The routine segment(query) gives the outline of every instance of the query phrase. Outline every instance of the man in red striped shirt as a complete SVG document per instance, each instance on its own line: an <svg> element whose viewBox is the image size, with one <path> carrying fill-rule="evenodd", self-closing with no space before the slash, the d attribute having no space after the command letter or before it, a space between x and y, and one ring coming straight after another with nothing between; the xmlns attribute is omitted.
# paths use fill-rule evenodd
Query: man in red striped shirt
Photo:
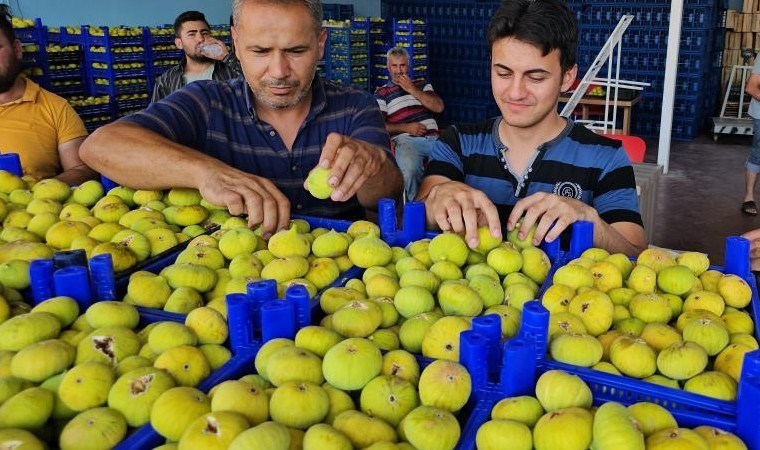
<svg viewBox="0 0 760 450"><path fill-rule="evenodd" d="M386 128L395 144L395 157L404 179L406 200L414 200L424 171L423 162L430 154L439 134L438 125L432 113L441 113L445 107L443 101L434 91L432 85L423 79L413 81L409 76L409 53L402 47L395 47L387 52L387 67L391 81L374 92L385 121Z"/></svg>

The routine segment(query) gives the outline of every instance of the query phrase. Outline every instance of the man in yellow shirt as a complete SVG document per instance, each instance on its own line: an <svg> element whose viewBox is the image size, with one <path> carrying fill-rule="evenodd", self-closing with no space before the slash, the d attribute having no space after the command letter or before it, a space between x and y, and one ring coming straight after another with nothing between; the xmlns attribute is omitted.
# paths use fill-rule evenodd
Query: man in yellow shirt
<svg viewBox="0 0 760 450"><path fill-rule="evenodd" d="M55 177L69 184L79 184L98 175L84 164L79 157L79 148L87 133L83 123L69 103L64 99L44 89L21 74L22 50L21 42L15 36L7 10L0 4L0 153L19 153L24 173L39 179Z"/></svg>

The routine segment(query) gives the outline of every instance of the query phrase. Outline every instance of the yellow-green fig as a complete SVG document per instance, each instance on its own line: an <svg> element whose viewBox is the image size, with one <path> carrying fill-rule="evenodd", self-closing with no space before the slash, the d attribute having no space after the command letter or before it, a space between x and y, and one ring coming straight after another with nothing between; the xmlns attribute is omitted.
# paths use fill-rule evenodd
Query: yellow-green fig
<svg viewBox="0 0 760 450"><path fill-rule="evenodd" d="M610 360L620 372L628 376L636 378L644 378L654 374L657 369L657 356L654 350L642 339L638 339L627 336L622 336L615 340L611 345L609 350Z"/></svg>
<svg viewBox="0 0 760 450"><path fill-rule="evenodd" d="M311 170L305 181L306 190L310 192L313 197L320 199L326 199L331 197L334 187L329 184L328 180L331 172L329 168L325 168L317 166Z"/></svg>
<svg viewBox="0 0 760 450"><path fill-rule="evenodd" d="M497 450L503 448L508 443L510 449L517 450L531 450L533 447L531 430L523 423L512 420L497 419L488 421L479 427L476 436L476 444L478 449L483 450Z"/></svg>
<svg viewBox="0 0 760 450"><path fill-rule="evenodd" d="M0 323L0 350L5 350L18 351L37 342L56 337L61 330L61 324L55 315L47 312L33 312L16 316Z"/></svg>
<svg viewBox="0 0 760 450"><path fill-rule="evenodd" d="M193 450L197 449L214 450L227 450L235 438L251 426L244 417L238 413L227 411L219 411L204 414L196 419L186 427L179 441L178 450Z"/></svg>
<svg viewBox="0 0 760 450"><path fill-rule="evenodd" d="M685 382L683 387L684 391L692 392L721 400L732 401L736 401L737 389L737 382L731 377L723 372L715 371L706 371L689 379Z"/></svg>
<svg viewBox="0 0 760 450"><path fill-rule="evenodd" d="M633 414L621 404L616 402L607 402L600 406L594 415L593 426L593 440L590 448L597 450L611 450L615 449L638 450L645 450L645 444L644 436L639 429L637 422Z"/></svg>
<svg viewBox="0 0 760 450"><path fill-rule="evenodd" d="M198 418L211 411L210 406L210 400L200 391L191 387L176 387L164 391L155 401L151 410L151 426L160 434L169 441L179 441L185 429Z"/></svg>
<svg viewBox="0 0 760 450"><path fill-rule="evenodd" d="M439 319L428 328L422 340L422 354L428 357L453 361L459 361L459 356L460 340L459 336L461 332L471 328L471 324L465 318L457 316L447 316Z"/></svg>
<svg viewBox="0 0 760 450"><path fill-rule="evenodd" d="M115 374L112 368L104 364L96 362L85 362L75 366L65 374L59 386L58 393L62 402L70 409L81 412L105 404L110 390L115 380Z"/></svg>
<svg viewBox="0 0 760 450"><path fill-rule="evenodd" d="M333 427L346 435L351 441L356 448L365 448L379 442L395 442L398 438L395 430L388 423L381 419L370 416L360 411L351 410L347 410L338 415L333 422Z"/></svg>
<svg viewBox="0 0 760 450"><path fill-rule="evenodd" d="M155 361L153 366L166 370L176 380L178 385L183 386L195 386L208 376L211 372L211 368L208 361L203 353L196 347L185 345L182 345L170 348L161 353Z"/></svg>
<svg viewBox="0 0 760 450"><path fill-rule="evenodd" d="M280 386L289 381L307 381L316 384L321 384L324 380L322 372L322 359L317 356L308 350L292 346L286 346L271 354L267 359L266 368L266 374L269 381L275 386Z"/></svg>
<svg viewBox="0 0 760 450"><path fill-rule="evenodd" d="M601 360L603 353L603 348L600 342L596 339L588 334L576 333L559 333L552 338L550 345L550 353L553 359L561 362L584 367L590 367L596 364Z"/></svg>
<svg viewBox="0 0 760 450"><path fill-rule="evenodd" d="M457 420L451 413L445 410L429 406L422 405L410 412L403 420L400 426L407 441L416 448L422 450L453 450L460 439L461 430Z"/></svg>
<svg viewBox="0 0 760 450"><path fill-rule="evenodd" d="M270 398L270 415L273 420L287 426L304 430L313 425L322 421L329 411L329 397L323 388L316 384L305 381L288 381L275 389Z"/></svg>
<svg viewBox="0 0 760 450"><path fill-rule="evenodd" d="M12 375L15 377L37 383L41 382L48 378L69 368L74 361L75 357L75 348L69 344L57 339L52 339L35 343L22 349L12 357L10 369Z"/></svg>
<svg viewBox="0 0 760 450"><path fill-rule="evenodd" d="M305 433L303 444L303 450L320 450L324 449L339 450L353 450L353 445L347 436L326 423L312 425Z"/></svg>
<svg viewBox="0 0 760 450"><path fill-rule="evenodd" d="M255 426L268 420L269 416L269 398L264 390L245 381L233 380L228 380L214 387L211 397L211 411L229 411L236 412L244 416L250 424Z"/></svg>
<svg viewBox="0 0 760 450"><path fill-rule="evenodd" d="M677 342L663 349L657 356L657 369L665 376L675 380L684 380L689 379L704 371L707 365L708 360L708 356L704 349L698 345L692 342Z"/></svg>
<svg viewBox="0 0 760 450"><path fill-rule="evenodd" d="M293 442L291 431L285 426L276 422L269 421L259 424L240 433L229 445L228 450L245 450L253 448L264 448L274 450L289 450Z"/></svg>
<svg viewBox="0 0 760 450"><path fill-rule="evenodd" d="M172 377L162 370L152 367L141 367L128 372L118 378L111 388L108 395L108 406L120 412L124 417L129 425L133 427L139 427L149 422L152 405L162 393L174 387L175 383Z"/></svg>
<svg viewBox="0 0 760 450"><path fill-rule="evenodd" d="M541 375L537 381L536 386L536 397L546 412L572 407L589 408L592 402L592 396L591 391L584 381L574 375L558 370L550 370Z"/></svg>
<svg viewBox="0 0 760 450"><path fill-rule="evenodd" d="M116 327L123 327L133 329L137 327L140 319L138 311L134 306L125 304L126 303L115 301L101 301L95 303L87 309L85 316L89 325L93 328Z"/></svg>
<svg viewBox="0 0 760 450"><path fill-rule="evenodd" d="M367 234L354 240L349 246L348 251L348 255L352 263L359 267L366 268L374 266L382 266L388 264L392 259L393 253L389 245L382 240L374 230L370 230Z"/></svg>
<svg viewBox="0 0 760 450"><path fill-rule="evenodd" d="M715 427L707 426L701 426L694 428L694 431L702 437L706 441L711 449L723 449L746 450L747 446L740 438L733 434Z"/></svg>
<svg viewBox="0 0 760 450"><path fill-rule="evenodd" d="M82 412L66 424L61 433L59 443L61 450L93 450L111 448L115 447L127 434L127 424L122 414L112 408L102 407Z"/></svg>
<svg viewBox="0 0 760 450"><path fill-rule="evenodd" d="M0 430L0 448L4 448L16 450L45 450L47 447L33 434L29 431L17 428L9 428Z"/></svg>
<svg viewBox="0 0 760 450"><path fill-rule="evenodd" d="M442 360L438 360L433 362L422 371L419 381L419 391L421 404L440 408L452 412L457 412L464 406L469 399L472 388L470 375L464 367L457 362Z"/></svg>
<svg viewBox="0 0 760 450"><path fill-rule="evenodd" d="M645 402L640 402L629 406L628 409L632 414L637 423L639 428L646 438L647 437L659 431L667 429L674 428L678 426L676 421L668 410L661 406L653 403Z"/></svg>
<svg viewBox="0 0 760 450"><path fill-rule="evenodd" d="M361 389L369 381L380 373L383 361L380 351L372 342L362 338L349 338L332 347L325 355L322 366L325 379L332 385L340 389L349 390Z"/></svg>
<svg viewBox="0 0 760 450"><path fill-rule="evenodd" d="M393 376L379 375L371 380L362 390L360 398L361 410L370 416L382 419L396 427L403 417L420 404L417 392L413 384L408 381Z"/></svg>

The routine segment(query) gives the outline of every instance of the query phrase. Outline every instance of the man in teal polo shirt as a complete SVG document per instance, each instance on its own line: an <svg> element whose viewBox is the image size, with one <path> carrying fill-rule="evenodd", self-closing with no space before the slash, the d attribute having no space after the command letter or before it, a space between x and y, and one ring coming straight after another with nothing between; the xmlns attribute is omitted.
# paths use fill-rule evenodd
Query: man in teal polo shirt
<svg viewBox="0 0 760 450"><path fill-rule="evenodd" d="M288 224L292 204L298 213L322 215L349 219L363 217L363 208L374 208L379 198L401 196L402 177L389 152L389 140L377 103L369 93L333 85L316 77L316 64L323 54L326 35L321 25L321 3L313 0L275 2L252 0L234 0L233 5L234 26L231 35L246 80L202 81L188 85L139 113L97 130L81 147L82 158L100 172L122 184L141 189L159 189L173 187L196 187L208 201L226 206L233 215L247 213L250 226L261 224L266 236ZM329 183L336 188L329 200L318 200L308 195L302 185L308 174L317 165L330 169Z"/></svg>

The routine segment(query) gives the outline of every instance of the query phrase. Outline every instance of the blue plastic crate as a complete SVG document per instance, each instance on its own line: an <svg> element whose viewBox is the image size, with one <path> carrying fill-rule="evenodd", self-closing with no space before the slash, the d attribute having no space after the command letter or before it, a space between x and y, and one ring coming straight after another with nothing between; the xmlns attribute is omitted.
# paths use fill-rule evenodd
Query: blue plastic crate
<svg viewBox="0 0 760 450"><path fill-rule="evenodd" d="M548 369L558 368L583 377L592 377L597 380L601 380L605 386L613 386L619 390L614 398L608 397L613 393L598 392L602 399L619 401L626 400L633 402L639 401L644 392L650 400L668 407L675 415L682 412L692 416L716 417L722 420L733 420L735 429L737 421L737 403L720 400L657 385L640 380L601 372L548 360L546 356L546 347L548 340L548 328L549 312L537 301L529 306L525 305L523 311L523 321L517 338L532 339L536 342L531 351L539 366ZM749 259L749 240L736 236L727 238L726 243L726 263L724 267L712 266L711 269L738 275L745 279L752 289L752 300L748 309L755 324L755 337L760 336L760 330L757 326L760 315L760 299L754 275L750 272ZM585 249L592 247L587 238L564 255L565 262L578 257ZM760 379L760 373L740 380L742 387L747 382ZM585 226L582 221L573 225ZM626 393L626 390L637 394ZM760 432L756 438L760 440ZM592 225L589 232L593 233ZM545 283L547 287L552 283ZM760 370L760 366L754 370Z"/></svg>
<svg viewBox="0 0 760 450"><path fill-rule="evenodd" d="M17 39L23 43L21 44L35 44L43 46L48 42L47 33L47 29L43 26L40 18L34 18L35 25L33 27L23 28L14 28L14 33Z"/></svg>
<svg viewBox="0 0 760 450"><path fill-rule="evenodd" d="M323 15L324 19L333 20L344 20L351 19L354 15L354 8L352 4L322 3Z"/></svg>
<svg viewBox="0 0 760 450"><path fill-rule="evenodd" d="M669 391L680 392L672 389L651 389L647 386L633 385L622 377L584 368L570 372L580 377L591 389L595 407L607 402L617 402L626 406L643 401L656 403L670 411L681 427L713 426L737 434L751 450L760 449L760 432L754 422L760 410L760 350L746 354L739 399L729 413L709 409L711 405L699 405L706 409L693 409L694 404L686 406L682 400L688 395L675 395ZM572 368L559 363L547 364L535 358L534 347L531 337L520 337L507 342L503 351L503 363L500 380L487 386L478 397L478 401L465 426L457 450L474 450L477 432L481 425L490 419L493 406L504 398L523 395L535 396L535 385L540 375L549 370L563 370L569 373ZM529 316L533 307L543 308L536 302L529 306Z"/></svg>

